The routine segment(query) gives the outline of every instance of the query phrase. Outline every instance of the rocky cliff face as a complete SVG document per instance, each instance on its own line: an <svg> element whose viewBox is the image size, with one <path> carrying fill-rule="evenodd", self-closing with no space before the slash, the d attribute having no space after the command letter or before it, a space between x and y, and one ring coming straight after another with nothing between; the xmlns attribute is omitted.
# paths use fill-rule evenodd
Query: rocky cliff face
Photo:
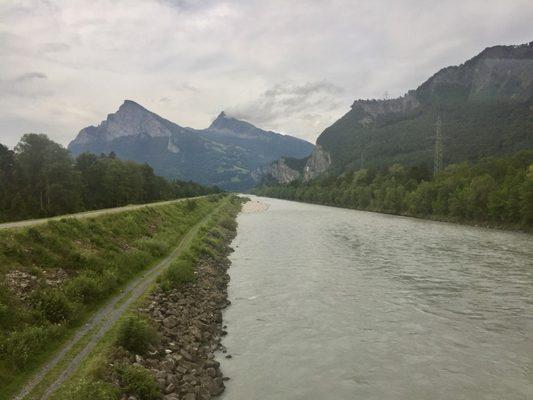
<svg viewBox="0 0 533 400"><path fill-rule="evenodd" d="M254 179L259 183L267 184L271 182L285 184L301 179L306 182L319 176L327 171L331 164L331 158L328 152L325 151L318 145L311 154L311 155L304 159L298 160L283 158L263 168L254 171Z"/></svg>
<svg viewBox="0 0 533 400"><path fill-rule="evenodd" d="M140 134L144 134L150 137L171 137L171 131L166 124L171 122L165 120L136 103L130 100L125 100L116 113L109 114L106 120L101 122L97 127L91 126L81 130L75 140L71 142L72 145L81 144L89 144L98 141L111 141L118 138L128 136L136 136Z"/></svg>
<svg viewBox="0 0 533 400"><path fill-rule="evenodd" d="M310 180L326 172L334 173L371 167L378 168L396 163L407 165L424 164L432 166L435 140L435 126L437 119L441 119L444 138L444 163L448 163L475 160L482 156L503 154L533 147L533 53L533 43L516 46L497 46L486 49L461 65L443 68L416 89L399 98L379 100L355 100L350 111L323 132L317 140L317 145L311 156L294 166L274 163L266 173L279 183L295 179ZM288 171L286 167L298 172L300 176Z"/></svg>
<svg viewBox="0 0 533 400"><path fill-rule="evenodd" d="M443 68L416 89L397 99L383 100L358 100L354 102L350 111L321 134L316 143L330 154L332 166L337 172L372 167L380 167L397 163L408 165L421 164L432 165L435 139L435 123L440 117L444 139L444 164L469 160L473 161L483 156L510 153L533 146L532 124L533 90L533 43L517 46L497 46L486 49L476 56L460 65Z"/></svg>
<svg viewBox="0 0 533 400"><path fill-rule="evenodd" d="M319 146L318 145L308 159L304 168L303 180L308 181L317 177L327 171L331 164L331 157L329 153Z"/></svg>
<svg viewBox="0 0 533 400"><path fill-rule="evenodd" d="M269 179L273 179L274 181L282 184L286 184L301 178L301 172L291 168L286 163L285 159L281 157L281 159L274 162L268 166L263 167L258 169L253 172L253 177L255 181L259 183L266 177Z"/></svg>
<svg viewBox="0 0 533 400"><path fill-rule="evenodd" d="M526 101L531 98L533 91L533 42L527 44L515 46L496 46L486 49L476 56L460 65L445 68L438 72L420 86L416 91L417 98L424 102L435 102L450 94L454 94L454 100L462 100L467 102L486 101Z"/></svg>
<svg viewBox="0 0 533 400"><path fill-rule="evenodd" d="M199 130L183 127L163 118L132 101L126 100L115 113L111 114L97 126L92 126L82 129L75 139L69 144L69 150L75 155L85 152L100 154L113 151L121 158L150 164L157 173L171 179L176 178L195 181L203 184L216 185L229 190L244 190L254 186L252 171L264 166L281 157L305 157L310 154L314 147L311 143L290 136L262 130L247 122L232 118L222 112L207 129Z"/></svg>
<svg viewBox="0 0 533 400"><path fill-rule="evenodd" d="M371 123L376 121L379 116L408 113L418 109L421 105L414 93L410 92L404 96L396 99L376 100L356 100L353 104L351 108L361 116L359 123L364 126L370 125Z"/></svg>

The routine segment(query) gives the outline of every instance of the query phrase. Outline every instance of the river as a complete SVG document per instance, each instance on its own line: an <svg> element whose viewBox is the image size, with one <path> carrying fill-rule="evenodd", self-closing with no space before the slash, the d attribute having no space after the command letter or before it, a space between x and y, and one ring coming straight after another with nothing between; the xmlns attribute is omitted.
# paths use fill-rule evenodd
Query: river
<svg viewBox="0 0 533 400"><path fill-rule="evenodd" d="M241 213L231 261L229 295L232 304L223 316L229 334L222 340L232 358L219 357L224 374L230 377L223 400L348 399L533 399L533 236L508 232L265 198L254 198L270 205L267 211Z"/></svg>

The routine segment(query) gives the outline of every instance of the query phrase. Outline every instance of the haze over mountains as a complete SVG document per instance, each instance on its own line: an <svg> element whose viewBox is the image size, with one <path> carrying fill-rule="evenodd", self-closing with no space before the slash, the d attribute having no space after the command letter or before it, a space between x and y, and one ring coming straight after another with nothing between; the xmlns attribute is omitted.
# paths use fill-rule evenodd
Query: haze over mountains
<svg viewBox="0 0 533 400"><path fill-rule="evenodd" d="M301 160L281 159L264 170L265 174L276 181L286 183L299 178L310 179L325 171L334 174L363 168L388 166L397 163L409 166L423 163L431 167L433 162L437 119L441 118L444 150L444 164L475 160L483 156L505 154L533 148L533 43L516 46L496 46L488 48L463 64L442 69L417 88L400 98L379 100L355 100L350 111L323 132L317 139L317 148L310 158Z"/></svg>
<svg viewBox="0 0 533 400"><path fill-rule="evenodd" d="M90 126L81 130L77 136L67 147L75 155L88 151L95 154L115 152L119 158L147 163L153 167L157 174L170 178L178 178L221 187L230 190L243 190L253 187L256 183L252 175L254 171L283 156L300 158L308 156L314 147L311 143L294 137L260 129L247 122L232 118L221 112L208 128L201 130L184 127L165 119L130 100L126 100L116 113L111 114L98 126Z"/></svg>

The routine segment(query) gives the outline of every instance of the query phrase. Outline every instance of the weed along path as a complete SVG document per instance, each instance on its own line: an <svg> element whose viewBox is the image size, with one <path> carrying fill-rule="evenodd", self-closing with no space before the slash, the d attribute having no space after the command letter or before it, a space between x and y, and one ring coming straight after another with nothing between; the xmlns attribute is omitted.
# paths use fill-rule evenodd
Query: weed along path
<svg viewBox="0 0 533 400"><path fill-rule="evenodd" d="M129 306L145 293L158 277L182 251L186 249L202 227L220 207L224 201L189 230L181 239L177 246L168 256L128 284L121 292L112 298L83 326L79 329L69 341L64 344L53 358L41 367L38 371L12 400L33 399L48 399L61 384L73 373L120 317L128 310Z"/></svg>
<svg viewBox="0 0 533 400"><path fill-rule="evenodd" d="M37 219L26 220L10 222L0 223L0 229L9 229L25 227L42 224L49 221L60 220L66 218L90 218L100 216L100 215L111 214L138 209L145 207L155 206L175 203L195 199L206 197L207 196L199 196L193 197L150 203L138 204L105 209L94 210L77 213L58 216L54 217Z"/></svg>

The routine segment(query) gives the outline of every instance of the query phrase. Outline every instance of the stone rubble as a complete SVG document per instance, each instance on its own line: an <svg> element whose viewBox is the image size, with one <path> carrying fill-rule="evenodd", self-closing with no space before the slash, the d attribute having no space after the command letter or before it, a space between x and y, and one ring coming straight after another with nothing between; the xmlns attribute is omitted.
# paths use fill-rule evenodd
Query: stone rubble
<svg viewBox="0 0 533 400"><path fill-rule="evenodd" d="M145 356L133 355L126 360L119 361L142 366L150 370L162 390L165 400L208 400L221 394L224 390L224 381L230 378L223 377L219 362L215 360L215 351L227 352L221 344L221 337L225 332L222 325L222 311L231 303L227 299L227 292L229 260L225 256L232 250L226 246L226 252L218 260L202 259L196 265L196 280L166 293L158 289L151 294L143 306L138 311L148 317L155 329L161 336L159 343L148 351ZM123 400L132 400L131 397L123 396ZM231 241L232 237L227 238L227 242Z"/></svg>

